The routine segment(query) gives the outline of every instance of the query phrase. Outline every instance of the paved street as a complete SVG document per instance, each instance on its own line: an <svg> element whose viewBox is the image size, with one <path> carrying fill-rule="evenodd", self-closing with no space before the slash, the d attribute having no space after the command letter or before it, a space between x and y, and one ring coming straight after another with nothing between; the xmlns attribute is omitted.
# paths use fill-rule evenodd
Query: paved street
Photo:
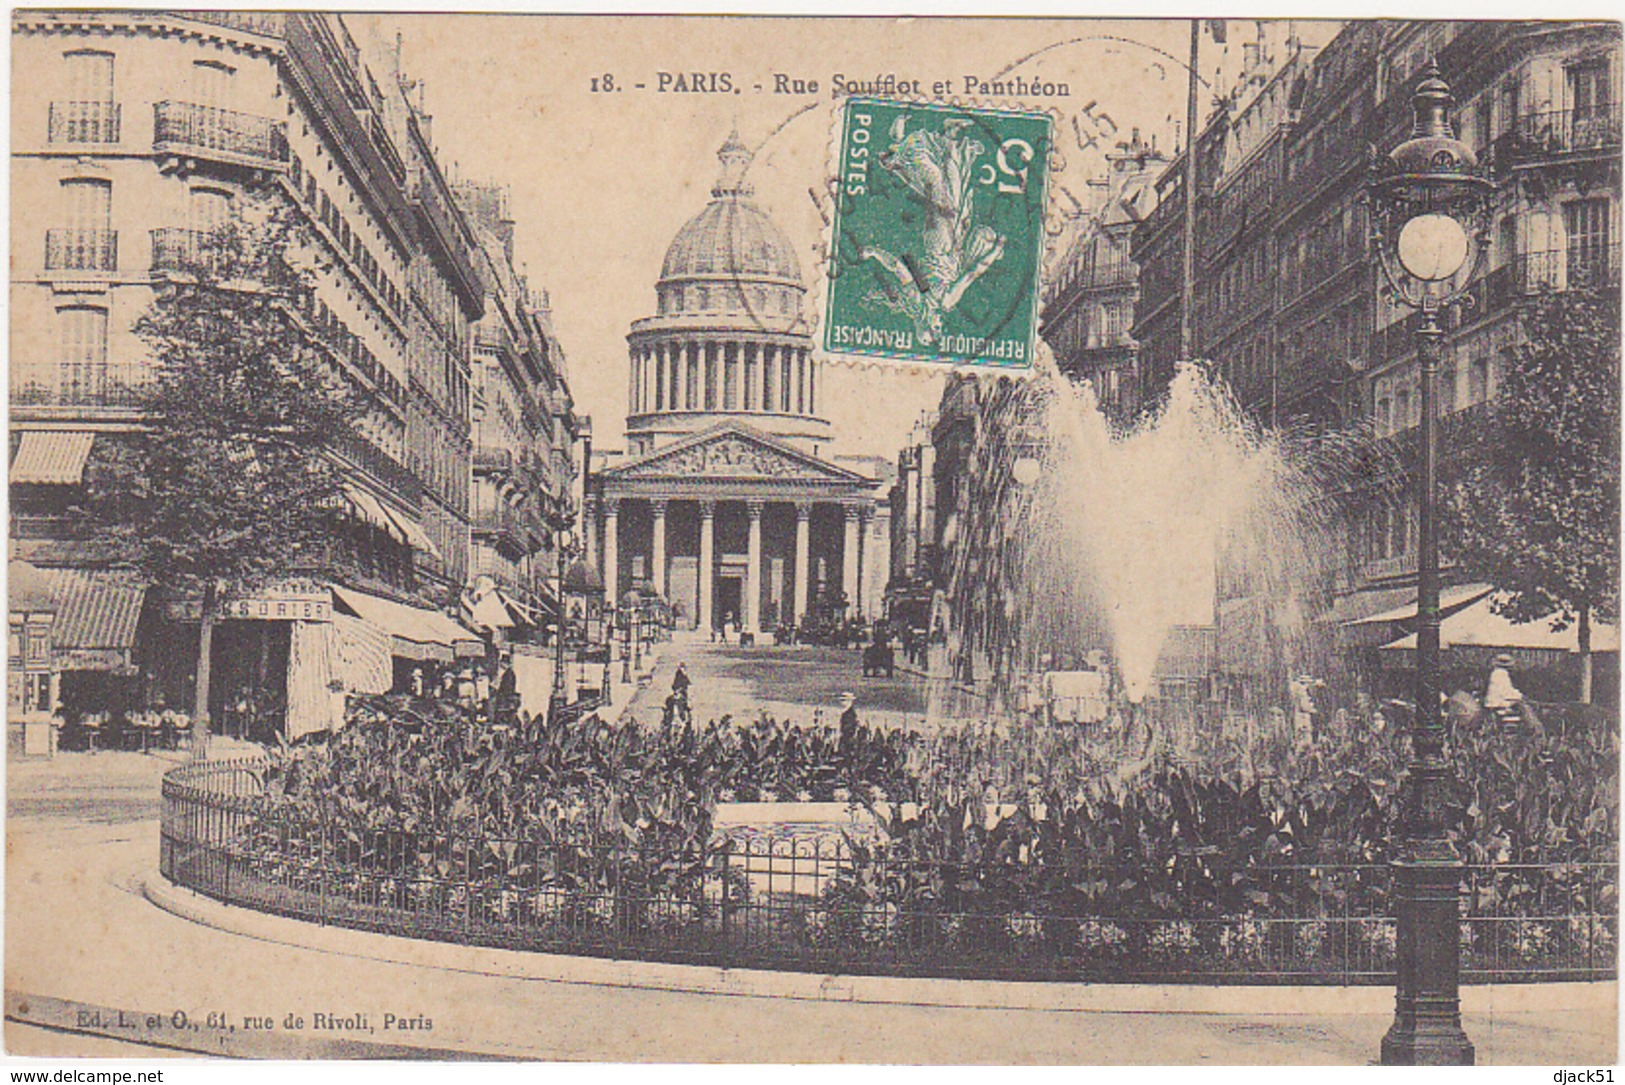
<svg viewBox="0 0 1625 1085"><path fill-rule="evenodd" d="M690 699L696 720L705 721L731 715L737 719L754 717L759 710L806 725L819 720L832 724L841 712L841 693L854 692L860 713L871 723L916 725L926 715L927 695L924 681L898 670L893 678L863 678L860 651L806 646L744 648L681 638L663 648L651 680L632 707L633 716L641 723L658 724L677 664L683 663L692 681Z"/></svg>
<svg viewBox="0 0 1625 1085"><path fill-rule="evenodd" d="M464 1054L553 1059L1007 1063L1361 1063L1371 1060L1389 1020L1390 992L1379 988L1306 991L1307 1012L1294 1012L1292 991L1268 992L1270 1011L1250 1014L1004 1010L779 999L638 989L500 975L467 962L468 949L396 939L357 938L342 952L305 947L321 929L227 908L234 921L257 930L255 938L200 925L157 909L138 890L155 865L160 760L132 754L64 755L54 763L14 766L7 777L13 814L8 826L7 1050L14 1054L103 1053L129 1049L50 1030L73 1026L83 1006L169 1016L178 1008L197 1020L212 1010L230 1015L367 1015L370 1029L359 1041L344 1031L167 1037L170 1043L247 1056ZM1574 987L1468 989L1467 1026L1483 1063L1600 1064L1615 1061L1615 984L1581 993L1610 1009L1543 1009L1543 999L1574 999ZM380 1027L384 1013L431 1016L434 1029L386 1035ZM1169 998L1211 997L1211 990L1169 989ZM1155 1003L1157 988L1139 988L1135 997Z"/></svg>

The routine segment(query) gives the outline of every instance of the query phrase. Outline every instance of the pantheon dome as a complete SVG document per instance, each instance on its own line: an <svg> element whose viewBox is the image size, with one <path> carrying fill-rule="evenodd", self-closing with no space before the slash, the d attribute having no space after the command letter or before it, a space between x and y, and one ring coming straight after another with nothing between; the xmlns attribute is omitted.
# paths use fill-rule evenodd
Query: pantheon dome
<svg viewBox="0 0 1625 1085"><path fill-rule="evenodd" d="M635 457L724 421L738 421L813 453L830 437L829 423L818 414L819 376L802 307L806 291L794 246L769 215L753 201L747 176L753 155L734 131L716 153L722 166L709 203L680 229L667 250L656 286L656 314L634 322L628 337L631 372L626 451Z"/></svg>
<svg viewBox="0 0 1625 1085"><path fill-rule="evenodd" d="M767 641L805 622L815 607L874 618L880 614L889 570L889 507L881 501L881 481L827 450L832 427L821 415L822 379L802 311L806 290L794 245L754 200L747 178L752 155L734 131L717 152L722 167L709 202L677 232L666 253L655 288L655 314L635 321L629 333L630 385L626 456L591 475L584 514L589 552L601 564L607 598L619 601L622 586L645 585L669 601L679 626Z"/></svg>

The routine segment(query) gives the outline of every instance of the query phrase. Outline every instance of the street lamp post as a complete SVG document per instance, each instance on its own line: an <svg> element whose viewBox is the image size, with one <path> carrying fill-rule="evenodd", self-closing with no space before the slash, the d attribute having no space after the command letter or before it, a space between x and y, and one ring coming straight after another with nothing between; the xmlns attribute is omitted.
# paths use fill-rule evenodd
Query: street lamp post
<svg viewBox="0 0 1625 1085"><path fill-rule="evenodd" d="M627 685L633 681L638 662L634 657L637 651L639 591L635 588L626 593L621 602L621 618L623 635L626 643L623 652L622 682Z"/></svg>
<svg viewBox="0 0 1625 1085"><path fill-rule="evenodd" d="M1416 702L1401 819L1402 838L1394 864L1397 929L1396 1017L1381 1046L1383 1064L1471 1065L1475 1049L1462 1028L1459 1001L1461 860L1445 831L1443 812L1448 772L1440 697L1440 578L1436 520L1438 385L1442 310L1461 299L1485 255L1494 184L1481 171L1473 151L1455 137L1448 114L1454 99L1435 66L1429 63L1413 96L1414 123L1410 138L1374 162L1367 193L1373 243L1392 299L1420 314L1415 340L1422 388L1416 496L1418 511L1418 605Z"/></svg>
<svg viewBox="0 0 1625 1085"><path fill-rule="evenodd" d="M559 531L555 537L554 559L556 582L555 604L557 608L556 622L555 649L556 654L553 686L550 705L550 717L556 719L565 698L566 628L568 619L568 609L565 568L574 547L574 533L566 528Z"/></svg>

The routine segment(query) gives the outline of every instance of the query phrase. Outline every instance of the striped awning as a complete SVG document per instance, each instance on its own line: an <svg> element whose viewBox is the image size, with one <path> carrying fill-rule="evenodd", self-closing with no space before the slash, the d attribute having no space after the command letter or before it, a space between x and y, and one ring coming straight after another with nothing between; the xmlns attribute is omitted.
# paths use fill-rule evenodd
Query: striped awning
<svg viewBox="0 0 1625 1085"><path fill-rule="evenodd" d="M355 615L390 635L392 639L392 653L403 658L449 662L455 658L482 655L486 647L479 637L438 612L397 602L353 589L335 586L333 590L338 601Z"/></svg>
<svg viewBox="0 0 1625 1085"><path fill-rule="evenodd" d="M14 484L79 484L94 440L94 433L74 431L30 431L22 434L17 454L10 467L10 481Z"/></svg>
<svg viewBox="0 0 1625 1085"><path fill-rule="evenodd" d="M87 570L54 570L58 608L52 631L53 661L58 670L100 670L129 673L133 670L133 649L146 589L144 585L113 573Z"/></svg>

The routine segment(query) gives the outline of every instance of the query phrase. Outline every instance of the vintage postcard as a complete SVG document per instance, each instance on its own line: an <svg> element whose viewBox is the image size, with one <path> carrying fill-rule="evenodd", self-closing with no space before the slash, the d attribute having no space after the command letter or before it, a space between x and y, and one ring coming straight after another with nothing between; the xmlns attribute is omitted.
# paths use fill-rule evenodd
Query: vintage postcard
<svg viewBox="0 0 1625 1085"><path fill-rule="evenodd" d="M907 1064L1541 1065L1568 1082L1618 1060L1621 25L1615 20L657 16L25 9L12 11L5 1017L7 1057Z"/></svg>

